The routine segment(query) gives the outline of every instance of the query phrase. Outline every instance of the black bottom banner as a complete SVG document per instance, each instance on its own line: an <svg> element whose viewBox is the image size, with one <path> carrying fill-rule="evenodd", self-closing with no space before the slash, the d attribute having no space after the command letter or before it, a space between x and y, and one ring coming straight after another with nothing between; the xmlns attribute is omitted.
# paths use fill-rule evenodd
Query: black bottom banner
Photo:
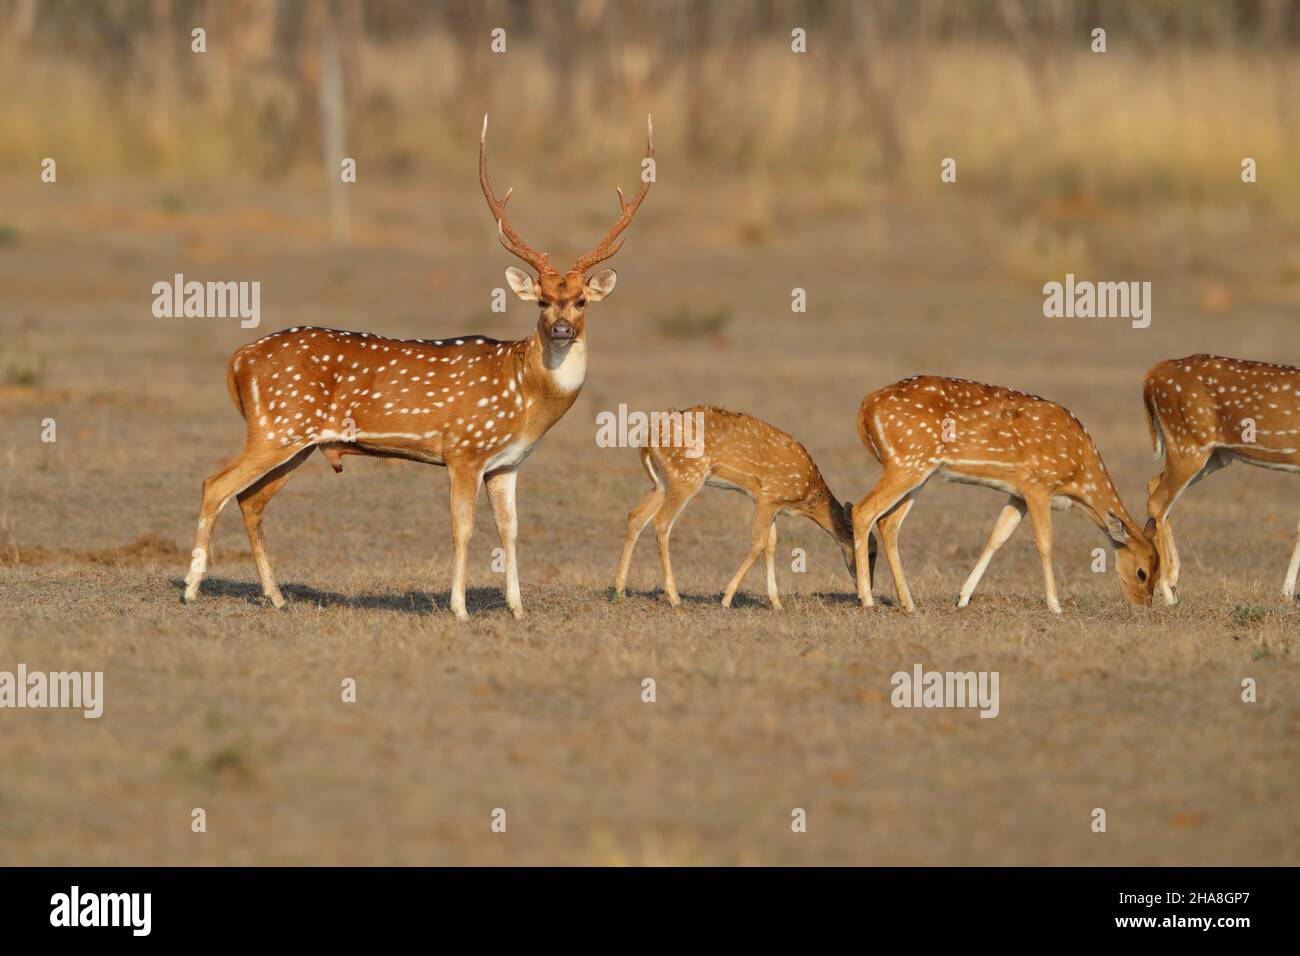
<svg viewBox="0 0 1300 956"><path fill-rule="evenodd" d="M439 927L449 933L488 929L495 943L514 930L534 943L547 936L610 942L609 932L664 939L716 936L733 946L749 936L767 944L784 929L806 946L817 938L914 939L919 931L927 944L961 940L1124 939L1186 942L1195 937L1230 947L1262 931L1271 937L1293 922L1294 871L1285 869L847 869L642 871L435 869L49 869L0 870L0 916L9 942L41 936L44 943L76 935L76 944L146 941L222 943L272 939L300 943L369 943Z"/></svg>

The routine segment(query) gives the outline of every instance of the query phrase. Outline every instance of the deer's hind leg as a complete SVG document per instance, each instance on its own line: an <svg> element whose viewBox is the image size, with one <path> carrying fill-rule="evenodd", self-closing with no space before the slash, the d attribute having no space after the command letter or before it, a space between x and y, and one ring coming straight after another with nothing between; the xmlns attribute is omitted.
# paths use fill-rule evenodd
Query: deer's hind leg
<svg viewBox="0 0 1300 956"><path fill-rule="evenodd" d="M268 502L287 482L293 471L309 457L311 450L307 450L272 471L237 495L264 595L277 610L287 604L275 581L266 551L266 547L262 524L263 512Z"/></svg>
<svg viewBox="0 0 1300 956"><path fill-rule="evenodd" d="M1167 445L1164 471L1149 482L1148 513L1150 517L1145 532L1153 539L1159 559L1156 588L1167 606L1177 604L1177 589L1180 573L1180 563L1170 520L1172 508L1186 490L1209 474L1225 466L1226 462L1216 452L1197 449L1194 455L1180 455Z"/></svg>
<svg viewBox="0 0 1300 956"><path fill-rule="evenodd" d="M194 601L207 568L213 530L217 517L230 500L256 483L271 472L298 457L310 452L311 448L287 450L283 447L268 445L248 445L235 461L205 480L196 540L182 598L187 603Z"/></svg>
<svg viewBox="0 0 1300 956"><path fill-rule="evenodd" d="M973 593L987 568L993 556L1007 541L1018 526L1027 510L1027 506L1021 499L1010 496L996 522L984 549L975 566L960 590L957 605L959 609L967 606Z"/></svg>
<svg viewBox="0 0 1300 956"><path fill-rule="evenodd" d="M865 497L852 507L852 517L858 597L863 607L874 606L871 592L874 558L869 554L872 531L883 516L894 509L904 499L914 495L933 474L934 468L924 470L913 468L893 467L887 466L876 485ZM900 596L907 591L906 583L901 577L901 563L896 567L891 561L891 570L894 574L896 591ZM882 545L886 543L881 529Z"/></svg>

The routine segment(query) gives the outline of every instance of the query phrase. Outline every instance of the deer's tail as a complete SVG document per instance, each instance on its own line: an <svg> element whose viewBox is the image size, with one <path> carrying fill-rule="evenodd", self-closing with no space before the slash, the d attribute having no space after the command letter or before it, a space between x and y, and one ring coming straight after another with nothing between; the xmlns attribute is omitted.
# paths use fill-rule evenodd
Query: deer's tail
<svg viewBox="0 0 1300 956"><path fill-rule="evenodd" d="M242 417L247 417L242 399L240 395L235 370L235 366L238 359L238 352L236 352L227 366L226 379L228 390L234 405Z"/></svg>
<svg viewBox="0 0 1300 956"><path fill-rule="evenodd" d="M1163 431L1159 419L1155 399L1153 384L1148 380L1145 384L1143 396L1146 415L1154 452L1158 456L1163 454L1165 446Z"/></svg>

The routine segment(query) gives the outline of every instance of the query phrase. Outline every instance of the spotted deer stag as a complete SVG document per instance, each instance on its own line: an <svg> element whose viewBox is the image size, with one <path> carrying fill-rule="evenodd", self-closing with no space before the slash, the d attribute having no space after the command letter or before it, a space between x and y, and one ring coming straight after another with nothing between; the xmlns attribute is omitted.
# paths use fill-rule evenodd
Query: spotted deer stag
<svg viewBox="0 0 1300 956"><path fill-rule="evenodd" d="M798 441L774 427L748 415L707 406L695 406L682 412L659 413L662 430L652 427L652 442L640 451L641 464L655 487L629 515L624 545L614 583L615 598L623 596L635 544L646 524L653 519L668 602L675 608L680 602L669 555L669 538L674 522L694 495L705 485L741 492L755 502L750 551L723 592L722 605L730 608L735 594L760 554L766 555L767 594L773 609L782 609L775 577L776 517L795 513L809 518L838 541L851 577L854 573L854 545L849 506L841 504L830 491L810 455ZM701 423L694 441L672 441L674 435L690 433L692 420ZM874 565L876 544L871 541L865 560Z"/></svg>
<svg viewBox="0 0 1300 956"><path fill-rule="evenodd" d="M586 308L613 292L617 278L613 269L586 274L621 248L620 238L645 198L654 177L643 173L640 187L629 202L619 188L619 218L597 246L563 274L517 234L504 213L510 190L498 199L490 184L487 169L485 116L479 154L480 183L504 248L531 266L536 276L512 266L505 273L514 294L541 307L535 332L519 341L498 341L478 334L439 339L398 340L372 334L313 328L294 328L275 333L235 351L226 370L229 393L248 426L244 449L236 459L204 482L196 545L183 599L194 601L205 573L214 521L232 497L239 501L264 593L276 608L286 603L272 576L262 531L263 508L317 447L338 472L344 455L395 457L444 466L449 470L451 523L455 557L450 603L454 615L464 620L467 555L480 483L486 485L506 562L505 601L516 619L522 615L516 559L516 478L519 467L577 398L587 375ZM653 157L653 128L648 124L647 157Z"/></svg>
<svg viewBox="0 0 1300 956"><path fill-rule="evenodd" d="M1184 492L1203 478L1237 460L1264 468L1292 472L1300 471L1300 368L1201 354L1160 363L1149 371L1144 382L1144 402L1156 455L1163 455L1163 471L1148 482L1148 534L1152 535L1161 559L1156 586L1166 604L1176 604L1180 565L1169 514ZM1300 566L1300 523L1282 591L1288 600L1294 599Z"/></svg>
<svg viewBox="0 0 1300 956"><path fill-rule="evenodd" d="M877 524L900 604L910 613L914 608L898 552L898 532L923 484L936 475L955 482L987 486L1009 495L977 564L960 590L957 607L965 607L990 561L1028 512L1044 574L1047 604L1052 613L1061 613L1052 568L1052 511L1076 506L1102 530L1115 552L1115 563L1124 595L1132 604L1150 604L1156 555L1151 542L1126 511L1088 430L1066 409L1051 401L1009 389L948 377L916 376L871 393L862 401L858 418L859 435L870 452L885 468L877 484L853 510L853 527L857 549L858 593L863 607L872 605L871 582L862 560L867 534Z"/></svg>

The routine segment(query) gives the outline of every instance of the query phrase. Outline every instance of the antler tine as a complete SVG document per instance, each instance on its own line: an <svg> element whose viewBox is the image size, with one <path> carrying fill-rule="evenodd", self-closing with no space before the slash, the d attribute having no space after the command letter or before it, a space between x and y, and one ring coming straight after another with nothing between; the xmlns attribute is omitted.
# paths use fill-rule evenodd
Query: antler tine
<svg viewBox="0 0 1300 956"><path fill-rule="evenodd" d="M480 140L480 155L479 162L480 182L485 198L498 225L498 236L504 248L536 269L540 275L553 274L557 271L549 263L547 254L539 252L522 240L505 217L505 206L513 191L512 186L500 200L496 199L490 183L487 170L486 141L488 115L485 113Z"/></svg>
<svg viewBox="0 0 1300 956"><path fill-rule="evenodd" d="M640 187L630 202L626 200L621 187L616 187L620 208L620 217L593 251L575 262L569 272L584 274L595 265L615 255L621 249L624 239L611 246L629 224L648 192L654 179L643 179ZM652 117L647 116L647 144L646 159L652 159L654 155L653 130Z"/></svg>

